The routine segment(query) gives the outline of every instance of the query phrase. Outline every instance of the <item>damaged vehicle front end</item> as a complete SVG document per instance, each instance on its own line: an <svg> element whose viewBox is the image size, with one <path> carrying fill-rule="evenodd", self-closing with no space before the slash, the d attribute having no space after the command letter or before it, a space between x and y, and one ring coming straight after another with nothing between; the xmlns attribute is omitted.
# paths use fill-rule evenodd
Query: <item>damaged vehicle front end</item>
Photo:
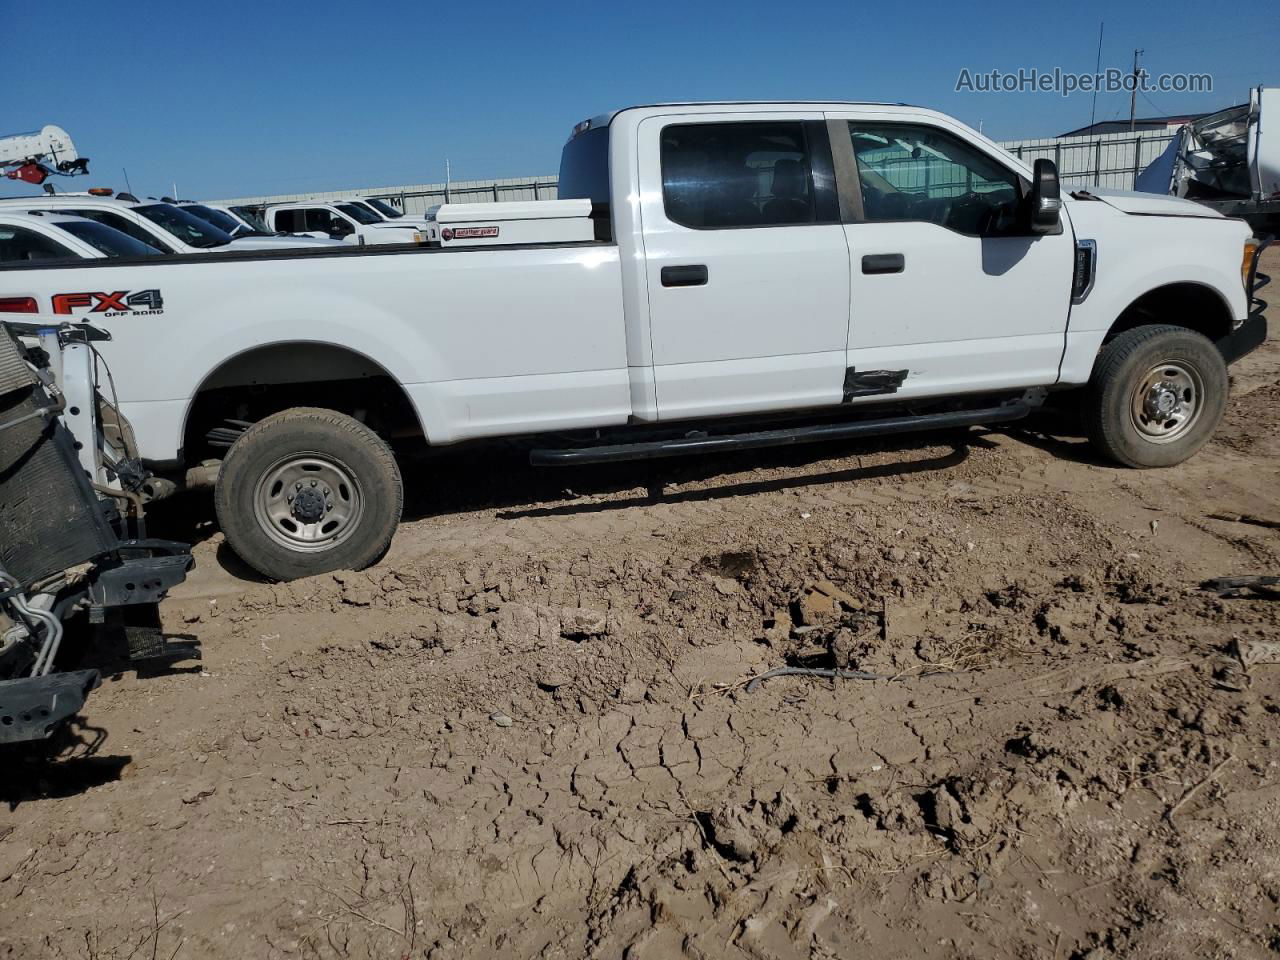
<svg viewBox="0 0 1280 960"><path fill-rule="evenodd" d="M64 646L69 624L87 628L95 647L114 635L127 638L130 659L171 661L199 656L193 644L168 644L159 630L157 605L167 591L184 580L193 563L188 545L146 537L145 505L156 491L156 482L138 461L129 425L100 388L100 376L111 382L94 345L110 335L86 323L0 322L0 746L47 739L78 713L101 677L96 667L60 672L58 664L73 652Z"/></svg>
<svg viewBox="0 0 1280 960"><path fill-rule="evenodd" d="M1137 178L1136 187L1139 191L1185 198L1208 206L1224 215L1244 218L1259 235L1280 234L1280 88L1258 87L1250 91L1250 101L1197 119L1180 126L1167 148ZM1270 128L1262 122L1264 113L1270 118Z"/></svg>

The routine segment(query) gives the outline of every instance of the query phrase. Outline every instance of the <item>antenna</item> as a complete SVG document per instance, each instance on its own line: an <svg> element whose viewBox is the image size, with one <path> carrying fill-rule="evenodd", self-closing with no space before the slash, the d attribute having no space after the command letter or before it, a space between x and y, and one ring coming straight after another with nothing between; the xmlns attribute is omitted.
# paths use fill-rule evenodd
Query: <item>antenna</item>
<svg viewBox="0 0 1280 960"><path fill-rule="evenodd" d="M122 170L126 184L127 191L132 194L132 189L127 172L127 168L122 167Z"/></svg>
<svg viewBox="0 0 1280 960"><path fill-rule="evenodd" d="M450 189L451 173L450 162L448 158L446 158L445 202L450 203Z"/></svg>
<svg viewBox="0 0 1280 960"><path fill-rule="evenodd" d="M1136 98L1138 86L1139 74L1138 64L1139 58L1145 51L1141 49L1134 49L1133 80L1131 94L1130 114L1129 125L1129 131L1133 132L1135 128Z"/></svg>
<svg viewBox="0 0 1280 960"><path fill-rule="evenodd" d="M1095 122L1096 112L1097 90L1097 77L1100 72L1100 63L1104 26L1104 22L1100 20L1097 53L1095 64L1095 72L1094 87L1092 101L1090 123L1090 128L1092 128Z"/></svg>

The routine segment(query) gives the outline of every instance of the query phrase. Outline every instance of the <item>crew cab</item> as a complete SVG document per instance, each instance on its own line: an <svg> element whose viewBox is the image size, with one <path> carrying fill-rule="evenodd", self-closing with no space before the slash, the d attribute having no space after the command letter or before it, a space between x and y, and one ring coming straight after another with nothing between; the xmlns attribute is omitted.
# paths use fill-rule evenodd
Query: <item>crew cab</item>
<svg viewBox="0 0 1280 960"><path fill-rule="evenodd" d="M58 194L33 197L0 199L0 210L17 210L58 212L97 221L129 235L163 253L202 254L218 249L239 251L285 249L298 246L287 239L270 236L253 236L234 238L220 228L171 203L150 200L140 201L130 195L105 196L89 194Z"/></svg>
<svg viewBox="0 0 1280 960"><path fill-rule="evenodd" d="M1263 341L1266 323L1253 296L1258 248L1245 224L1176 198L1082 192L1062 197L1052 162L1024 163L952 117L921 108L872 103L672 103L632 108L582 121L562 149L558 202L443 206L440 244L95 262L73 269L32 264L0 267L0 295L32 298L56 320L92 319L115 336L103 345L144 459L174 473L220 456L214 503L228 542L253 568L280 579L373 563L389 545L400 515L403 487L394 451L494 437L528 436L534 463L560 466L1017 420L1055 391L1078 408L1099 451L1128 467L1169 466L1188 458L1209 439L1228 402L1228 364Z"/></svg>
<svg viewBox="0 0 1280 960"><path fill-rule="evenodd" d="M383 244L426 243L427 237L419 225L413 223L403 224L386 221L379 215L360 204L349 202L296 201L287 203L270 204L265 208L264 218L269 228L276 231L315 237L330 237L354 245Z"/></svg>
<svg viewBox="0 0 1280 960"><path fill-rule="evenodd" d="M0 264L69 261L110 257L142 257L160 254L153 248L106 225L77 216L0 209Z"/></svg>

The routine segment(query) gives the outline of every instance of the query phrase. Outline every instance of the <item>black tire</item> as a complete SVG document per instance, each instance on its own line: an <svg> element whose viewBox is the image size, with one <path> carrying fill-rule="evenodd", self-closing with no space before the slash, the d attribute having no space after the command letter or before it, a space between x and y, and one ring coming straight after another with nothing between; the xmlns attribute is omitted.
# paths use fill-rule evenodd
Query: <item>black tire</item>
<svg viewBox="0 0 1280 960"><path fill-rule="evenodd" d="M1165 325L1144 325L1119 334L1102 348L1097 358L1086 395L1085 423L1095 449L1121 464L1137 468L1169 467L1188 459L1208 441L1221 421L1229 395L1229 374L1220 352L1206 337L1187 328Z"/></svg>
<svg viewBox="0 0 1280 960"><path fill-rule="evenodd" d="M361 569L379 560L388 549L401 516L404 492L398 467L388 443L363 424L348 415L318 408L294 408L271 416L251 426L229 450L218 475L214 497L218 520L230 546L251 568L274 580L290 580L341 569Z"/></svg>

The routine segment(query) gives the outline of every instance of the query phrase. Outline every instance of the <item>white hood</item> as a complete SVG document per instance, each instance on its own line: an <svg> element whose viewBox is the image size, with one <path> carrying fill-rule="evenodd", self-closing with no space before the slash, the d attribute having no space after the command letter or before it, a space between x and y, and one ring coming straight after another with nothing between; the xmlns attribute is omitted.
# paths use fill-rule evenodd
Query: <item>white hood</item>
<svg viewBox="0 0 1280 960"><path fill-rule="evenodd" d="M1222 218L1222 214L1201 204L1181 198L1133 191L1126 191L1098 188L1089 188L1080 192L1089 194L1126 213L1142 215L1154 215L1208 218Z"/></svg>

